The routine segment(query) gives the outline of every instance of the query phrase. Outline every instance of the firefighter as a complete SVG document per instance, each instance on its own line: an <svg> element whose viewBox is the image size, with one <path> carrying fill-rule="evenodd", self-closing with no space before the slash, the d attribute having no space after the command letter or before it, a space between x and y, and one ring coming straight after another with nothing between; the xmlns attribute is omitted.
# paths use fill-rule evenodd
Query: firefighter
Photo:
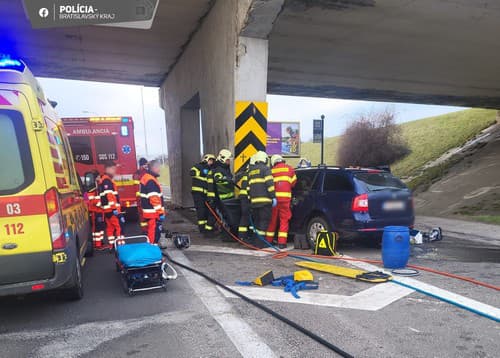
<svg viewBox="0 0 500 358"><path fill-rule="evenodd" d="M192 180L191 192L197 215L197 224L201 233L205 232L205 228L207 224L208 210L205 203L207 195L207 176L215 160L215 156L212 154L205 154L202 159L201 162L196 164L191 168L190 173Z"/></svg>
<svg viewBox="0 0 500 358"><path fill-rule="evenodd" d="M278 155L273 155L271 158L272 172L275 188L275 193L277 201L277 205L273 208L272 212L271 221L267 230L266 238L269 243L273 242L274 237L279 218L278 245L280 249L286 248L290 220L292 215L291 210L291 206L292 190L296 183L297 179L294 169L285 162L282 156Z"/></svg>
<svg viewBox="0 0 500 358"><path fill-rule="evenodd" d="M232 180L233 178L230 168L232 153L227 149L221 149L212 168L208 173L207 178L207 201L213 210L218 209L224 216L225 210L222 201L234 198L234 184ZM206 233L212 233L214 229L215 219L212 215L208 215L207 224L205 228Z"/></svg>
<svg viewBox="0 0 500 358"><path fill-rule="evenodd" d="M267 166L268 157L266 153L262 151L259 151L250 158L250 167L248 173L248 183L247 187L253 221L254 230L261 238L265 238L270 221L273 207L276 206L275 190L273 178L271 171L268 165Z"/></svg>
<svg viewBox="0 0 500 358"><path fill-rule="evenodd" d="M98 189L101 203L101 207L104 213L107 237L110 248L114 245L115 239L121 237L122 235L120 223L121 207L116 185L113 179L116 173L117 165L113 162L108 162L104 165L105 171L101 179Z"/></svg>
<svg viewBox="0 0 500 358"><path fill-rule="evenodd" d="M160 237L162 227L165 217L164 200L161 186L157 178L160 176L161 165L159 161L154 160L149 163L149 169L147 173L141 177L140 188L141 206L143 213L144 219L147 220L147 235L150 243L157 243Z"/></svg>
<svg viewBox="0 0 500 358"><path fill-rule="evenodd" d="M240 219L238 230L238 236L241 240L246 241L248 240L248 231L250 211L250 204L248 196L248 167L242 170L242 175L240 181L241 181L239 193L240 205L241 214Z"/></svg>
<svg viewBox="0 0 500 358"><path fill-rule="evenodd" d="M104 218L103 211L101 208L101 200L98 192L98 188L101 179L98 171L95 170L91 172L95 178L95 186L87 192L87 202L88 208L90 215L90 219L92 227L92 231L93 245L95 249L101 249L103 242L105 225L104 224Z"/></svg>
<svg viewBox="0 0 500 358"><path fill-rule="evenodd" d="M139 159L139 166L137 170L134 175L134 184L136 185L137 189L136 195L137 199L137 204L138 220L141 231L145 234L147 233L147 221L143 217L142 210L140 204L141 201L140 198L139 186L142 176L148 172L148 160L143 157Z"/></svg>

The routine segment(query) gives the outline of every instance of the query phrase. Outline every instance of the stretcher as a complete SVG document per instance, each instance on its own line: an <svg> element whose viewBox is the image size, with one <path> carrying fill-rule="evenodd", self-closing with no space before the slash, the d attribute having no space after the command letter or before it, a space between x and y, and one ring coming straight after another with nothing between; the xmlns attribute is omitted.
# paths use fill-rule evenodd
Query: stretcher
<svg viewBox="0 0 500 358"><path fill-rule="evenodd" d="M131 296L136 292L162 289L166 291L167 287L167 281L176 278L177 274L173 268L167 262L158 245L149 243L147 236L141 235L122 238L115 241L115 255L116 269L121 275L122 285L125 293ZM167 270L171 271L173 275L168 275Z"/></svg>

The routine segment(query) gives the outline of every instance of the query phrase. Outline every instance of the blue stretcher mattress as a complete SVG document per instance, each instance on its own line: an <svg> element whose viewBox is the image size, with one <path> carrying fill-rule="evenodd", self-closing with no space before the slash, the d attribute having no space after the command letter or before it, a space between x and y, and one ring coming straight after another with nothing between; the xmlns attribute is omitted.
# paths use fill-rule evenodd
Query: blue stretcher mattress
<svg viewBox="0 0 500 358"><path fill-rule="evenodd" d="M142 267L158 263L162 260L162 254L160 249L157 245L153 245L149 243L135 243L133 244L128 244L122 245L117 247L117 255L120 262L127 268Z"/></svg>

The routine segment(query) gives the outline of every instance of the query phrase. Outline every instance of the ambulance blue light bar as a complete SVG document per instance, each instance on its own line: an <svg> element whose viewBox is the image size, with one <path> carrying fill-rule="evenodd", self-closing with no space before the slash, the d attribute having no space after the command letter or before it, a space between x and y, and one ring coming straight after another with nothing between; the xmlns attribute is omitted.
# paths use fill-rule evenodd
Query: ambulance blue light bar
<svg viewBox="0 0 500 358"><path fill-rule="evenodd" d="M122 123L126 123L130 121L129 120L127 117L122 117L121 121Z"/></svg>
<svg viewBox="0 0 500 358"><path fill-rule="evenodd" d="M16 70L21 72L23 71L25 67L24 63L18 60L9 58L10 57L0 57L0 70L3 69L9 69Z"/></svg>

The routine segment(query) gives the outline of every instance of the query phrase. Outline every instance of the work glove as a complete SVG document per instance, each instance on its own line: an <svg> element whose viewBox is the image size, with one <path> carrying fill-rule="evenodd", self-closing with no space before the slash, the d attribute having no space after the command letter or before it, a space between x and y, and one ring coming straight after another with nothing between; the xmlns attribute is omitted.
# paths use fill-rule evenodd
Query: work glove
<svg viewBox="0 0 500 358"><path fill-rule="evenodd" d="M120 223L125 224L126 222L125 218L122 214L119 218Z"/></svg>
<svg viewBox="0 0 500 358"><path fill-rule="evenodd" d="M272 206L273 208L277 206L277 200L278 199L274 198L272 200Z"/></svg>
<svg viewBox="0 0 500 358"><path fill-rule="evenodd" d="M120 215L120 212L117 210L113 210L113 215L118 216Z"/></svg>
<svg viewBox="0 0 500 358"><path fill-rule="evenodd" d="M161 222L163 222L165 219L165 215L160 215L159 220Z"/></svg>
<svg viewBox="0 0 500 358"><path fill-rule="evenodd" d="M208 174L209 170L210 169L203 169L203 174L206 175Z"/></svg>

